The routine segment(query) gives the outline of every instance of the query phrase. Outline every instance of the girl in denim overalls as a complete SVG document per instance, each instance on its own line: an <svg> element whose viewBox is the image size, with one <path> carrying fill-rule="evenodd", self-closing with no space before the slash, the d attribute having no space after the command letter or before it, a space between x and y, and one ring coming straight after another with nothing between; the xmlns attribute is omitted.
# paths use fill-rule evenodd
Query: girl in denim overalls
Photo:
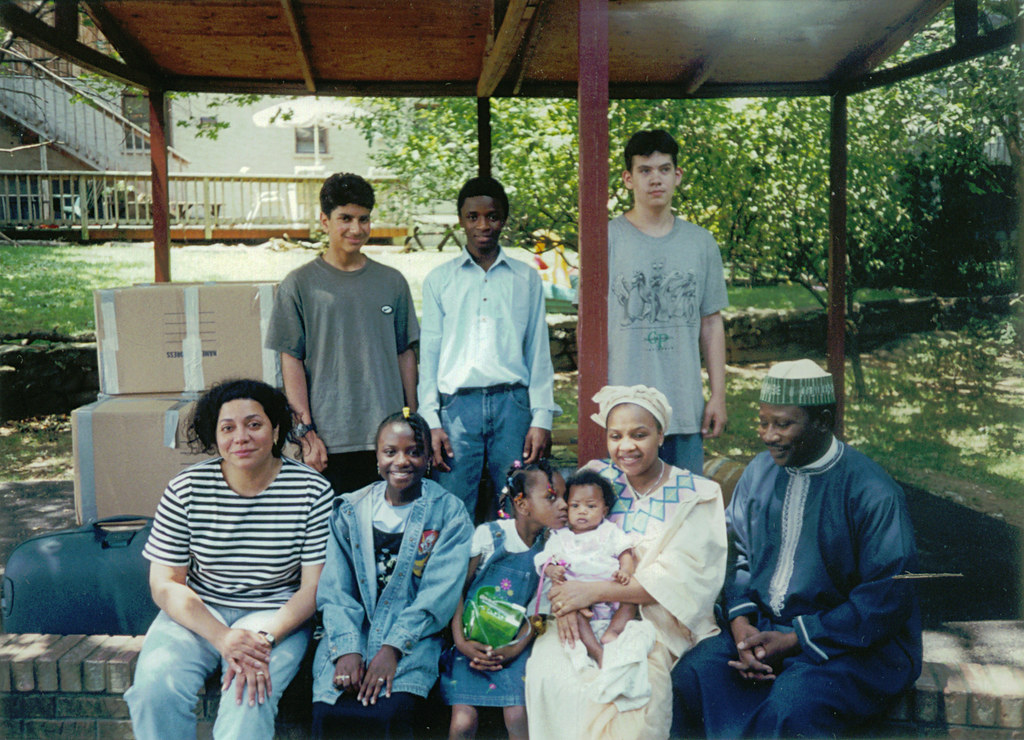
<svg viewBox="0 0 1024 740"><path fill-rule="evenodd" d="M557 528L565 525L564 479L543 460L525 467L516 462L508 472L507 486L503 489L498 508L503 512L511 505L514 518L485 523L476 528L472 542L466 593L471 595L484 586L498 587L513 602L527 606L536 592L539 582L532 560L543 548L542 532L546 527ZM441 675L441 692L446 703L453 706L449 738L473 738L477 728L479 706L503 707L504 721L511 740L528 737L525 707L525 666L532 637L528 623L524 625L516 639L507 645L494 648L465 638L462 624L463 604L461 600L451 623L455 645L451 652L453 660Z"/></svg>

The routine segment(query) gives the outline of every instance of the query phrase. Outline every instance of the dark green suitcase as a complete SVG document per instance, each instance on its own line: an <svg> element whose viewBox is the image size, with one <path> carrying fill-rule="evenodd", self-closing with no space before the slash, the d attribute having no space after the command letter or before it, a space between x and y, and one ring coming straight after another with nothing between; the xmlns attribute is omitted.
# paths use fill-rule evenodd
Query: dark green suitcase
<svg viewBox="0 0 1024 740"><path fill-rule="evenodd" d="M137 635L145 633L158 611L151 598L148 582L149 564L141 554L152 526L152 517L119 516L101 520L73 529L35 536L19 544L11 554L4 572L1 604L4 632L12 633Z"/></svg>

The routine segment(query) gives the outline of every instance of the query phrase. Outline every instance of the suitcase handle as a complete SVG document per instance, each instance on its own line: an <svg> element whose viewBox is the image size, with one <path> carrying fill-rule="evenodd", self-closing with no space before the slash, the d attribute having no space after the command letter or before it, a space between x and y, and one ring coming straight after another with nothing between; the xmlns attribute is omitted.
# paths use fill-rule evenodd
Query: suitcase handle
<svg viewBox="0 0 1024 740"><path fill-rule="evenodd" d="M128 547L135 535L152 523L152 517L128 515L120 515L96 521L92 525L95 532L102 537L102 548L113 548ZM141 525L131 529L120 529L120 526L135 523ZM112 526L118 527L119 529L108 529Z"/></svg>

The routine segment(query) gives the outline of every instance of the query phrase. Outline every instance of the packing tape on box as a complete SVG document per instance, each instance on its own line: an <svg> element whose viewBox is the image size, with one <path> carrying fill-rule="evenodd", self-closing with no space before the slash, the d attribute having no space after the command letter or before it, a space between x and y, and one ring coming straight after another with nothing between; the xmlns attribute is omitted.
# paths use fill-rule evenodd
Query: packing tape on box
<svg viewBox="0 0 1024 740"><path fill-rule="evenodd" d="M267 348L265 344L273 309L274 297L274 284L259 284L258 293L260 313L260 336L262 352L263 381L276 388L283 387L278 354L275 350Z"/></svg>
<svg viewBox="0 0 1024 740"><path fill-rule="evenodd" d="M95 459L94 442L92 424L94 410L108 399L102 398L77 410L77 436L76 464L78 469L80 484L79 499L81 523L85 524L98 520L98 510L96 498Z"/></svg>
<svg viewBox="0 0 1024 740"><path fill-rule="evenodd" d="M164 414L164 428L163 443L165 447L172 449L177 449L177 436L180 420L180 409L190 404L192 400L184 399L179 401L166 410Z"/></svg>
<svg viewBox="0 0 1024 740"><path fill-rule="evenodd" d="M100 313L102 318L103 334L102 341L97 342L100 348L99 357L99 367L101 378L100 388L107 394L118 394L119 387L117 363L118 341L115 298L113 289L100 290Z"/></svg>
<svg viewBox="0 0 1024 740"><path fill-rule="evenodd" d="M185 321L186 332L182 342L182 348L184 383L184 391L200 391L205 389L202 361L202 344L199 305L199 286L188 286L183 289Z"/></svg>

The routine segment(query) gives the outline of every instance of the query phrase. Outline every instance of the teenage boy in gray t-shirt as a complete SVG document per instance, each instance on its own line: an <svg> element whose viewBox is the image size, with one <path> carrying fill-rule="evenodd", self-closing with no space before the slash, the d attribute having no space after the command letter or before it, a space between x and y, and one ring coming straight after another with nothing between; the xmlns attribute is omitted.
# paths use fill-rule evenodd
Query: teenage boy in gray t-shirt
<svg viewBox="0 0 1024 740"><path fill-rule="evenodd" d="M356 490L380 478L376 472L375 435L379 421L407 406L416 411L417 368L414 347L420 335L408 283L399 271L371 260L361 251L371 232L370 214L376 200L371 185L358 175L340 172L326 179L320 193L320 222L328 237L328 248L321 256L288 274L278 289L265 347L280 352L285 394L298 419L293 433L301 442L303 460L329 478L337 494Z"/></svg>
<svg viewBox="0 0 1024 740"><path fill-rule="evenodd" d="M717 437L723 430L727 421L725 398L725 338L721 311L728 303L720 251L711 233L676 216L671 209L673 195L683 176L677 164L678 143L665 131L652 130L635 133L626 145L623 178L626 188L633 192L634 207L609 222L609 256L608 383L620 385L644 384L660 389L669 399L674 413L660 455L665 461L700 474L703 464L703 437ZM708 372L710 396L705 405L701 374L701 352Z"/></svg>

